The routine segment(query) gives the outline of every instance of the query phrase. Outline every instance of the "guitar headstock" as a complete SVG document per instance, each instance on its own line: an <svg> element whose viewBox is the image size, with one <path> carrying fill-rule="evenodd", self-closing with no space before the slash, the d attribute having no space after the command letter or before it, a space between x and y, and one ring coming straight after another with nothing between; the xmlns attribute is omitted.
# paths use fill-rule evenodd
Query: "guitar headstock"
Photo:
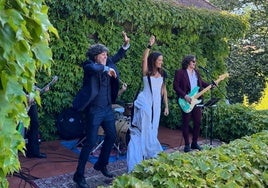
<svg viewBox="0 0 268 188"><path fill-rule="evenodd" d="M56 83L54 82L58 81L58 76L55 75L52 80L51 83Z"/></svg>
<svg viewBox="0 0 268 188"><path fill-rule="evenodd" d="M229 73L225 73L225 74L220 75L218 80L220 81L225 79L225 78L229 77Z"/></svg>
<svg viewBox="0 0 268 188"><path fill-rule="evenodd" d="M221 81L228 77L229 77L229 73L226 73L219 76L219 78L214 82L217 84Z"/></svg>

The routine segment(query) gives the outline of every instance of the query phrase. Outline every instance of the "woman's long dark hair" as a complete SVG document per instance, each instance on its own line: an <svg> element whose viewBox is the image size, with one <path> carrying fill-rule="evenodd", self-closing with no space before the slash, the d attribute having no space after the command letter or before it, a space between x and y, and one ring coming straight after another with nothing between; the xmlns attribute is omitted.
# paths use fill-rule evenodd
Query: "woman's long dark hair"
<svg viewBox="0 0 268 188"><path fill-rule="evenodd" d="M187 68L191 61L192 61L196 58L195 57L194 55L188 55L186 56L185 56L181 63L182 69L187 69Z"/></svg>
<svg viewBox="0 0 268 188"><path fill-rule="evenodd" d="M159 56L162 56L162 53L158 52L152 52L148 57L147 61L148 65L148 71L147 75L152 76L153 76L155 67L156 67L156 63L155 65L157 59L158 59ZM164 70L161 68L163 67L159 68L158 69L158 70L162 77L164 77Z"/></svg>

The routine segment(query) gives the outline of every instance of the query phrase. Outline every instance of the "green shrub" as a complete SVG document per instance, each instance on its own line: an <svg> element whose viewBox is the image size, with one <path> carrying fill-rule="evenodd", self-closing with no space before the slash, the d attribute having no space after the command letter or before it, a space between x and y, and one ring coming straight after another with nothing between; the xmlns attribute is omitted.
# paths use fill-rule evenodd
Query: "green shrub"
<svg viewBox="0 0 268 188"><path fill-rule="evenodd" d="M263 111L258 111L250 107L247 107L241 104L225 105L227 104L218 104L217 108L213 108L213 130L212 137L222 140L220 141L228 142L247 135L251 135L255 133L259 132L263 130L268 130L268 117L267 112ZM204 136L205 130L206 125L210 126L211 118L210 114L210 110L207 110L204 115L202 132Z"/></svg>

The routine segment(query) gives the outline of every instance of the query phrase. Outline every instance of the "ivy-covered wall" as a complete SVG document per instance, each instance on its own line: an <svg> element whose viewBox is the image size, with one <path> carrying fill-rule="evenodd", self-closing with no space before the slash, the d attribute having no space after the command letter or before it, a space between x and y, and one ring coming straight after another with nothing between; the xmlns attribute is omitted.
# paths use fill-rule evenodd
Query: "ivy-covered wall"
<svg viewBox="0 0 268 188"><path fill-rule="evenodd" d="M71 106L72 100L82 83L82 79L83 71L79 65L85 60L85 53L90 45L96 43L102 43L109 47L110 54L114 54L123 43L121 33L122 31L126 31L131 40L131 46L126 58L121 61L118 66L120 71L121 79L128 84L128 90L123 94L122 99L131 103L141 79L141 61L142 55L151 34L156 35L156 44L152 50L156 50L162 52L164 57L164 67L168 74L167 85L169 98L170 114L167 118L163 118L161 124L173 128L180 124L180 114L172 85L174 73L176 69L180 68L180 63L183 57L188 54L193 54L197 56L198 64L205 67L209 66L210 70L214 70L212 74L213 79L216 79L227 70L224 61L229 52L228 42L230 39L234 40L242 37L244 32L247 28L247 23L243 18L223 12L217 12L177 6L160 1L144 0L115 0L111 1L103 0L77 0L73 1L67 0L58 0L53 1L47 0L46 2L49 7L49 16L51 21L58 31L61 39L52 38L51 46L53 53L54 62L52 65L52 75L59 75L59 81L51 88L51 92L46 93L42 98L42 106L40 110L41 129L46 140L56 131L55 122L58 114L65 108ZM214 90L216 96L223 97L219 92L225 92L226 80L219 84L220 90ZM41 84L43 80L49 80L40 74L39 79ZM212 80L202 72L204 80L208 81Z"/></svg>

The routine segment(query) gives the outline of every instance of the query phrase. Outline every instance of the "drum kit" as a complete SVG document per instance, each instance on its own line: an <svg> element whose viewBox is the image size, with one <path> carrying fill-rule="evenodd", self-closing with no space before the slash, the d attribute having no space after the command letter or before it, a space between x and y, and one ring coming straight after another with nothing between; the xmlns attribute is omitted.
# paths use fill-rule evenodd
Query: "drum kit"
<svg viewBox="0 0 268 188"><path fill-rule="evenodd" d="M126 151L128 143L130 139L130 134L129 130L131 123L130 124L131 118L131 112L130 108L132 108L132 106L129 102L125 105L125 109L123 106L117 104L113 104L112 106L115 117L116 136L116 141L114 144L114 146L119 154L124 154ZM98 143L97 143L95 147L92 151L91 154L94 154L102 145L104 141L103 139ZM103 137L105 134L105 133L102 127L100 126L98 131L98 135L99 137Z"/></svg>

